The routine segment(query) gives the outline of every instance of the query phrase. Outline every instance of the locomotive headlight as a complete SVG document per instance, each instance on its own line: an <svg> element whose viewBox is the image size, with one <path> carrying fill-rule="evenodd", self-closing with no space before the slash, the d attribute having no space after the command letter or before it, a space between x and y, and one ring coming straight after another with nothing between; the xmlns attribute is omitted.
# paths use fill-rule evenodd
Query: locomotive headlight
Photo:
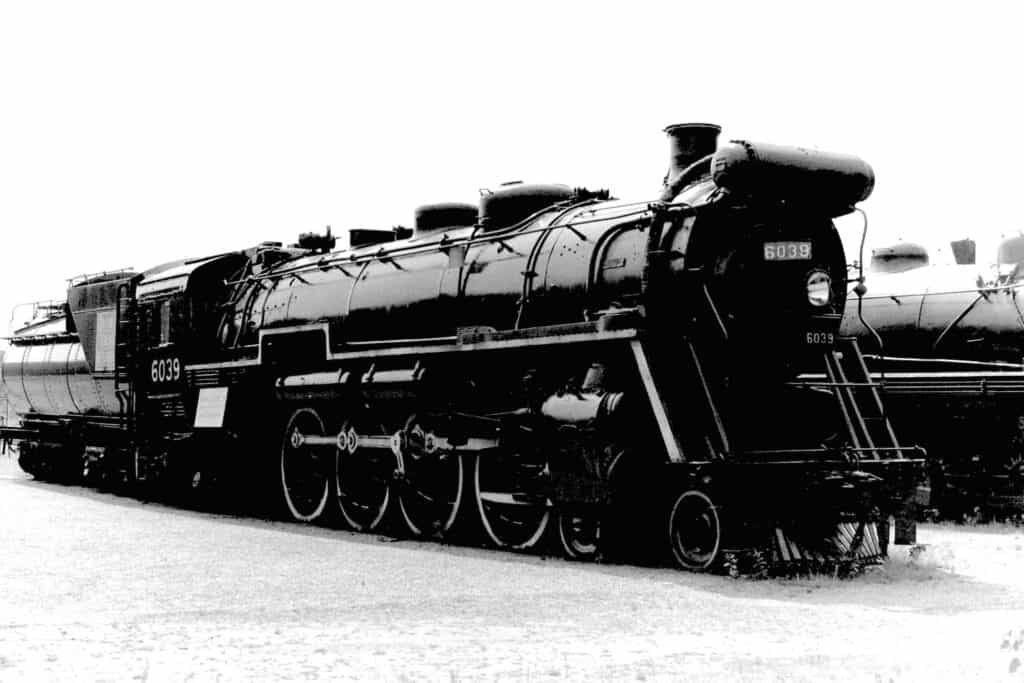
<svg viewBox="0 0 1024 683"><path fill-rule="evenodd" d="M824 306L830 303L832 297L831 284L831 278L826 272L819 270L814 270L808 277L806 285L808 301L814 306L819 307Z"/></svg>

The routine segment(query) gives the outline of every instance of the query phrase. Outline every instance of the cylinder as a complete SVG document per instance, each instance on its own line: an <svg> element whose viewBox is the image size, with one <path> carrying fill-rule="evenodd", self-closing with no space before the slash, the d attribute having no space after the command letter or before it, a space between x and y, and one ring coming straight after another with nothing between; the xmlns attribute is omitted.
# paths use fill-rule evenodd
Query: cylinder
<svg viewBox="0 0 1024 683"><path fill-rule="evenodd" d="M570 424L589 422L612 416L619 409L623 395L619 393L598 393L583 392L579 393L556 394L547 398L541 407L541 414L555 421Z"/></svg>

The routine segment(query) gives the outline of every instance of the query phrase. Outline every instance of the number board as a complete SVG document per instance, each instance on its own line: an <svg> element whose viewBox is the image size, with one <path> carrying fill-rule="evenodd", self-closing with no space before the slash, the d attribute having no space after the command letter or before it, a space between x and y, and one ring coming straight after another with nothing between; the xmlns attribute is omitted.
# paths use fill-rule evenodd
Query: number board
<svg viewBox="0 0 1024 683"><path fill-rule="evenodd" d="M783 241L779 242L768 242L764 243L764 261L783 261L810 260L812 256L811 242L807 241Z"/></svg>
<svg viewBox="0 0 1024 683"><path fill-rule="evenodd" d="M818 331L809 331L805 333L805 341L808 346L821 347L833 347L836 341L836 336L834 332Z"/></svg>
<svg viewBox="0 0 1024 683"><path fill-rule="evenodd" d="M183 382L184 372L184 365L177 355L163 355L156 357L152 357L146 369L146 374L150 387L154 390L164 389L175 390Z"/></svg>

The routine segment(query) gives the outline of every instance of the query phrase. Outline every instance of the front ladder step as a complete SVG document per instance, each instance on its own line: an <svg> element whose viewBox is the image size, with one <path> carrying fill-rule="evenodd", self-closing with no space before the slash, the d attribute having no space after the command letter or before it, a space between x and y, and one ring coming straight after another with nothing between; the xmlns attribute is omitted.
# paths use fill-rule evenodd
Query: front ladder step
<svg viewBox="0 0 1024 683"><path fill-rule="evenodd" d="M856 449L874 459L887 458L894 448L898 457L903 454L891 423L884 409L879 385L872 381L855 339L845 338L840 340L840 346L825 353L827 386L832 389L852 443Z"/></svg>

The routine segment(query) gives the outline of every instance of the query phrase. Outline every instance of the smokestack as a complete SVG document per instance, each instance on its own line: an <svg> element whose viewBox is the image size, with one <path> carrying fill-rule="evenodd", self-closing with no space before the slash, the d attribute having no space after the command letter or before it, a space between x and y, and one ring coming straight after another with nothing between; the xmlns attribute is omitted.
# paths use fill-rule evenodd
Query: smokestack
<svg viewBox="0 0 1024 683"><path fill-rule="evenodd" d="M684 175L684 171L694 163L716 151L718 136L722 128L716 124L702 123L672 124L664 129L670 140L670 150L669 169L663 181L663 191L660 197L661 201L670 201L676 197L689 179Z"/></svg>

